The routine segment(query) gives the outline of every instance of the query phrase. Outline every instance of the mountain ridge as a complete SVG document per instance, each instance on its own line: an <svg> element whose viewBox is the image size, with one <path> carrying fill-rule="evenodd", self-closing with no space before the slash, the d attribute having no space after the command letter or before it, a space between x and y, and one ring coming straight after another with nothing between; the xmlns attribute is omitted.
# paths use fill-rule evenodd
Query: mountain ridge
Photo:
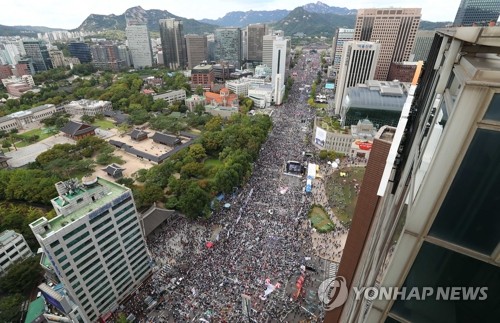
<svg viewBox="0 0 500 323"><path fill-rule="evenodd" d="M310 3L292 10L279 9L268 11L263 10L237 11L229 12L222 17L215 20L209 19L196 20L184 18L173 14L166 10L154 9L146 10L139 6L132 7L119 15L113 14L107 15L91 14L76 28L69 31L77 31L98 32L109 30L119 30L124 31L128 20L146 22L150 31L159 32L159 19L176 18L183 20L184 34L196 34L211 33L218 27L243 27L253 23L266 23L277 29L284 29L286 36L301 32L309 36L321 36L332 37L336 27L353 28L357 10L340 7L330 6L320 1ZM16 35L36 37L36 33L63 29L40 26L8 26L0 25L0 36L12 36ZM432 22L422 20L420 29L431 30L435 28L443 27L451 22Z"/></svg>

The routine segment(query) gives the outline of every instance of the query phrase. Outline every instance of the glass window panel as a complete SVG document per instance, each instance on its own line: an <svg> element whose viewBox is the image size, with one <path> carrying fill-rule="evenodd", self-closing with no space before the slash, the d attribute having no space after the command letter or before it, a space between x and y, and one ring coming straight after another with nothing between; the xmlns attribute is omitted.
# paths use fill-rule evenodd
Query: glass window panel
<svg viewBox="0 0 500 323"><path fill-rule="evenodd" d="M500 206L500 132L482 129L478 129L472 141L432 226L429 234L444 240L490 255L500 241L500 217L497 210Z"/></svg>
<svg viewBox="0 0 500 323"><path fill-rule="evenodd" d="M495 94L494 94L487 111L485 114L484 119L489 120L491 120L500 121L500 94L499 93Z"/></svg>
<svg viewBox="0 0 500 323"><path fill-rule="evenodd" d="M436 300L436 296L427 297L423 300L410 299L404 300L398 299L392 307L391 312L414 323L424 322L429 323L458 323L481 322L497 322L500 315L500 268L495 266L429 243L424 242L403 286L407 288L418 287L421 292L424 287L433 287L435 296L437 287L471 287L475 288L488 287L486 300Z"/></svg>

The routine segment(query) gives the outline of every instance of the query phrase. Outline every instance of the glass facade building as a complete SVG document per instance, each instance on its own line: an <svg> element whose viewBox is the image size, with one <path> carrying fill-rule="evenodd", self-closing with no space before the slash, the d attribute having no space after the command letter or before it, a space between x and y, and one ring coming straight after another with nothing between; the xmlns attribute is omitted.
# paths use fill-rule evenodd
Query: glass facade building
<svg viewBox="0 0 500 323"><path fill-rule="evenodd" d="M235 66L235 68L239 69L241 65L242 58L241 43L241 32L240 28L220 28L215 30L215 59L219 62L224 61L230 64Z"/></svg>
<svg viewBox="0 0 500 323"><path fill-rule="evenodd" d="M68 49L71 55L72 56L78 58L82 64L87 63L91 63L92 61L92 56L91 54L89 45L85 43L81 42L70 42L68 45Z"/></svg>
<svg viewBox="0 0 500 323"><path fill-rule="evenodd" d="M490 21L494 21L496 23L500 15L500 0L461 0L454 22L454 26L471 26L475 23L479 25L487 25Z"/></svg>

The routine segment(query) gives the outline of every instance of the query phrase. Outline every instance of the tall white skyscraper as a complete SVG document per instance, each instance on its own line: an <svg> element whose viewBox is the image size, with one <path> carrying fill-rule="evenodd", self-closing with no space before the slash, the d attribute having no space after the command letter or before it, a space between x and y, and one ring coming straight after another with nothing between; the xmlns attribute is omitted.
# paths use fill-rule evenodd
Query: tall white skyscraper
<svg viewBox="0 0 500 323"><path fill-rule="evenodd" d="M138 287L151 272L150 259L146 245L145 235L140 223L131 190L123 186L98 177L84 178L80 184L76 179L57 183L56 186L59 196L51 200L57 216L49 220L43 217L30 224L30 227L71 300L77 305L84 322L96 322L103 314L114 310L134 289Z"/></svg>
<svg viewBox="0 0 500 323"><path fill-rule="evenodd" d="M334 55L332 64L333 66L333 72L338 75L344 44L345 42L354 40L354 29L337 28L333 41L333 55Z"/></svg>
<svg viewBox="0 0 500 323"><path fill-rule="evenodd" d="M368 80L374 79L376 69L380 50L380 43L362 41L350 41L343 44L344 48L343 49L342 57L339 69L339 74L337 78L337 84L335 98L335 114L341 114L342 103L346 88L355 86L357 84L364 83Z"/></svg>
<svg viewBox="0 0 500 323"><path fill-rule="evenodd" d="M284 37L284 32L280 30L276 30L276 31L271 30L268 35L264 35L263 37L262 44L262 62L263 64L269 66L267 67L272 67L273 61L273 41L279 37Z"/></svg>
<svg viewBox="0 0 500 323"><path fill-rule="evenodd" d="M135 68L151 67L153 64L153 58L150 38L148 29L146 24L138 24L136 25L128 25L126 28L126 33L128 44L129 49L132 57L132 63Z"/></svg>
<svg viewBox="0 0 500 323"><path fill-rule="evenodd" d="M289 40L282 37L278 37L273 40L272 65L272 80L274 91L274 101L276 105L280 105L283 99L285 90L285 84L286 76L285 76L287 65L287 60L289 48Z"/></svg>

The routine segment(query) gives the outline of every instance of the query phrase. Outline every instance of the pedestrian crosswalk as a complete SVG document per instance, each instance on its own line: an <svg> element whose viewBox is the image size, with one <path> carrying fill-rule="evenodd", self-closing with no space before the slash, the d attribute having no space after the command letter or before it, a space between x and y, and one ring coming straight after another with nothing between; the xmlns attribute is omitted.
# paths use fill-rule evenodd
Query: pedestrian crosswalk
<svg viewBox="0 0 500 323"><path fill-rule="evenodd" d="M333 262L329 264L328 275L329 278L333 278L336 277L338 269L338 264Z"/></svg>

